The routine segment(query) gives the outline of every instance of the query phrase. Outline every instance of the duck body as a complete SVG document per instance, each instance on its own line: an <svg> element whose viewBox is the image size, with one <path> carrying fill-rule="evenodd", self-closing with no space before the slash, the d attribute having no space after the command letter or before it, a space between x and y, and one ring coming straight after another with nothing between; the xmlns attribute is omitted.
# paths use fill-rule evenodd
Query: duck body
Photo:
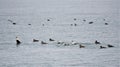
<svg viewBox="0 0 120 67"><path fill-rule="evenodd" d="M21 42L17 36L16 38L16 43L17 45L21 44Z"/></svg>
<svg viewBox="0 0 120 67"><path fill-rule="evenodd" d="M33 42L39 42L39 40L35 39L33 39Z"/></svg>
<svg viewBox="0 0 120 67"><path fill-rule="evenodd" d="M49 41L55 41L55 40L50 38Z"/></svg>
<svg viewBox="0 0 120 67"><path fill-rule="evenodd" d="M114 47L115 46L109 44L106 46L110 47Z"/></svg>
<svg viewBox="0 0 120 67"><path fill-rule="evenodd" d="M79 47L80 48L84 48L86 47L80 44Z"/></svg>
<svg viewBox="0 0 120 67"><path fill-rule="evenodd" d="M102 44L96 40L95 43L96 44Z"/></svg>
<svg viewBox="0 0 120 67"><path fill-rule="evenodd" d="M100 45L100 49L103 49L107 47L101 46Z"/></svg>
<svg viewBox="0 0 120 67"><path fill-rule="evenodd" d="M43 41L41 41L41 44L49 44Z"/></svg>

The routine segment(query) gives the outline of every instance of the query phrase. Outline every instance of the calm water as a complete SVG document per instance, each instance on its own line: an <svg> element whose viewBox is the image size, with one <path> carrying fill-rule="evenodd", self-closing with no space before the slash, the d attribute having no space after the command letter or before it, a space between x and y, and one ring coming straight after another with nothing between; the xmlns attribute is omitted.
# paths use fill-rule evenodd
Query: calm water
<svg viewBox="0 0 120 67"><path fill-rule="evenodd" d="M30 16L21 16L17 15L19 16L0 16L0 67L119 67L119 48L118 27L118 23L117 23L115 18L111 16L95 15L63 15L55 16L50 15ZM78 45L74 46L60 46L59 48L55 42L49 42L48 38L52 38L58 41L62 41L71 42L72 40L77 42L84 43L85 47L87 48L80 49ZM99 50L99 45L95 45L93 44L95 40L97 40L101 42L103 46L106 46L106 44L111 44L115 46L114 48L100 49ZM49 43L48 45L41 45L40 42L36 43L32 43L32 39L38 39L41 41L45 41ZM22 44L17 47L16 44L15 40L16 36L18 36L22 42ZM8 19L12 20L17 25L13 25ZM71 26L71 24L77 23L77 26ZM89 24L90 20L91 21L95 22L93 24ZM46 21L49 17L50 21ZM108 22L108 25L103 24ZM75 21L74 18L78 18ZM85 19L87 21L82 21ZM32 24L30 25L27 24Z"/></svg>

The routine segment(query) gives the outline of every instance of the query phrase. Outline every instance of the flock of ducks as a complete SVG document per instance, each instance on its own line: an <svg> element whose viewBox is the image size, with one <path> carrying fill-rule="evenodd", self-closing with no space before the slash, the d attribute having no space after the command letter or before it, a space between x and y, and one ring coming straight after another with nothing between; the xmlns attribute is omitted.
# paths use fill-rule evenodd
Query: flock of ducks
<svg viewBox="0 0 120 67"><path fill-rule="evenodd" d="M62 41L57 41L51 38L49 38L50 43L51 42L55 42L58 46L59 45L63 46L61 45L66 46L75 45L79 45L79 48L85 48L86 46L80 43L72 41L70 43ZM100 45L101 43L96 40L94 43L94 44L99 45L99 48L102 49L106 48L109 47L107 48L115 47L113 45L107 44L107 47ZM39 42L43 45L44 45L47 44L45 45L50 44L44 41L41 41L37 39L33 39L33 42ZM16 37L16 45L20 45L22 42L18 39L20 38Z"/></svg>
<svg viewBox="0 0 120 67"><path fill-rule="evenodd" d="M98 45L99 44L100 46L98 47L101 49L109 47L115 47L112 45L108 44L107 47L103 46L100 45L101 44L101 43L96 40L94 43L94 44ZM79 43L72 41L71 44L74 45L79 45L79 48L85 48L85 46ZM57 44L64 45L65 46L69 46L70 44L71 43L61 42L63 41L58 41ZM21 44L21 42L17 36L16 38L16 44L19 45ZM7 20L12 23L14 25L16 25L16 23L9 19ZM49 43L42 41L41 40L41 44L49 44ZM50 43L52 41L56 42L55 41L55 40L51 38L49 38ZM33 39L33 42L39 42L39 40L35 39ZM89 24L93 24L95 22L91 21L89 22L87 23ZM69 24L72 26L77 26L77 24L75 23L73 24ZM78 19L75 18L72 20L76 21ZM47 19L47 21L52 21L49 19ZM106 25L108 25L108 23L103 23ZM86 22L85 18L83 21ZM102 20L105 21L105 19ZM44 26L44 24L41 25ZM32 24L27 24L30 25Z"/></svg>
<svg viewBox="0 0 120 67"><path fill-rule="evenodd" d="M115 47L112 45L108 44L107 47L103 46L100 46L100 49L110 47ZM95 42L96 46L98 44L102 44L96 40Z"/></svg>
<svg viewBox="0 0 120 67"><path fill-rule="evenodd" d="M15 25L18 24L13 21L9 19L7 20L12 23L14 25ZM89 24L93 24L95 22L91 21L89 22L87 23ZM75 23L69 25L73 26L77 26L77 24ZM75 21L78 19L76 18L72 19ZM104 25L108 25L109 24L105 22ZM47 19L47 21L52 21L49 19ZM83 19L84 22L87 22L85 21L87 20ZM45 24L42 24L42 26L45 26ZM105 21L105 19L102 20ZM27 24L30 25L32 24Z"/></svg>

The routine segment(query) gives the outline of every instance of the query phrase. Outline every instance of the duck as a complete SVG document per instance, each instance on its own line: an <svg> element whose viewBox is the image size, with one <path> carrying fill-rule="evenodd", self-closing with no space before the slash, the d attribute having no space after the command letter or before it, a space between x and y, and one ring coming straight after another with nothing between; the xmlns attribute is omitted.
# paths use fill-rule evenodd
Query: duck
<svg viewBox="0 0 120 67"><path fill-rule="evenodd" d="M16 23L13 23L13 25L16 25Z"/></svg>
<svg viewBox="0 0 120 67"><path fill-rule="evenodd" d="M53 39L49 38L49 41L56 41Z"/></svg>
<svg viewBox="0 0 120 67"><path fill-rule="evenodd" d="M75 45L79 44L79 43L72 41L72 45Z"/></svg>
<svg viewBox="0 0 120 67"><path fill-rule="evenodd" d="M12 20L8 19L9 22L14 22Z"/></svg>
<svg viewBox="0 0 120 67"><path fill-rule="evenodd" d="M32 24L27 24L30 25Z"/></svg>
<svg viewBox="0 0 120 67"><path fill-rule="evenodd" d="M69 46L69 43L65 43L64 46Z"/></svg>
<svg viewBox="0 0 120 67"><path fill-rule="evenodd" d="M35 39L33 39L33 42L39 42L39 40Z"/></svg>
<svg viewBox="0 0 120 67"><path fill-rule="evenodd" d="M89 21L89 24L93 24L92 20L90 23Z"/></svg>
<svg viewBox="0 0 120 67"><path fill-rule="evenodd" d="M16 43L17 45L21 44L21 42L17 36L16 38Z"/></svg>
<svg viewBox="0 0 120 67"><path fill-rule="evenodd" d="M72 26L73 26L73 24L69 24Z"/></svg>
<svg viewBox="0 0 120 67"><path fill-rule="evenodd" d="M86 47L80 44L79 47L80 48L84 48Z"/></svg>
<svg viewBox="0 0 120 67"><path fill-rule="evenodd" d="M75 21L78 19L74 18L74 22Z"/></svg>
<svg viewBox="0 0 120 67"><path fill-rule="evenodd" d="M106 46L110 47L114 47L115 46L109 44Z"/></svg>
<svg viewBox="0 0 120 67"><path fill-rule="evenodd" d="M63 44L65 42L61 41L57 41L57 44Z"/></svg>
<svg viewBox="0 0 120 67"><path fill-rule="evenodd" d="M106 48L107 47L101 46L100 45L100 49Z"/></svg>
<svg viewBox="0 0 120 67"><path fill-rule="evenodd" d="M98 44L102 44L96 40L95 42L96 46Z"/></svg>
<svg viewBox="0 0 120 67"><path fill-rule="evenodd" d="M41 44L49 44L43 41L41 41Z"/></svg>
<svg viewBox="0 0 120 67"><path fill-rule="evenodd" d="M74 25L75 26L77 26L76 22Z"/></svg>
<svg viewBox="0 0 120 67"><path fill-rule="evenodd" d="M105 25L108 25L108 23L105 23Z"/></svg>
<svg viewBox="0 0 120 67"><path fill-rule="evenodd" d="M87 20L84 19L83 21L85 22Z"/></svg>
<svg viewBox="0 0 120 67"><path fill-rule="evenodd" d="M50 19L47 19L47 21L50 21Z"/></svg>

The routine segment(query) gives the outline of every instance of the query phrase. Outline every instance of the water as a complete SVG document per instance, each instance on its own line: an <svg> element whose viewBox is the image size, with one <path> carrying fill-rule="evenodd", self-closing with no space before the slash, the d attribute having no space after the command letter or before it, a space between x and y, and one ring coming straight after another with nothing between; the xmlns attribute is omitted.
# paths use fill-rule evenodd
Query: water
<svg viewBox="0 0 120 67"><path fill-rule="evenodd" d="M0 67L120 67L120 58L119 35L120 31L119 30L119 22L118 17L119 11L118 7L119 5L117 1L118 0L99 0L101 1L95 0L64 0L17 0L13 1L5 0L0 0ZM77 42L85 46L85 48L79 48L79 45L72 45L66 46L58 44L57 45L57 41L63 41L71 44L71 41ZM35 42L31 41L34 39L38 39L38 40L47 42L49 44L43 45L39 42ZM20 45L16 45L16 37L17 35L22 43ZM101 44L99 45L95 45L93 41L97 40L101 42ZM107 44L110 44L114 46L113 48L109 48L108 49ZM49 38L55 39L55 42L51 42L50 43ZM100 49L100 45L107 47L106 49ZM71 24L77 24L77 26L71 26ZM89 22L93 22L93 24L89 24ZM16 25L11 24L16 22ZM7 20L12 20L12 22L11 22ZM105 23L109 23L106 26ZM50 19L50 21L46 20Z"/></svg>
<svg viewBox="0 0 120 67"><path fill-rule="evenodd" d="M49 17L51 21L47 21L47 15L46 17L36 16L0 16L0 67L48 67L119 67L119 43L117 29L117 22L115 23L113 18L106 17L99 15L84 15L80 16L68 15L64 15L63 17L59 16L60 17ZM62 41L71 42L72 40L78 42L83 43L86 47L87 48L82 48L80 49L78 45L74 46L60 46L58 47L56 43L52 42L49 42L48 38L52 38L58 41ZM97 45L93 44L95 40L97 40L103 43L103 46L106 46L106 44L111 44L115 46L114 48L100 49L99 50L99 45ZM40 42L36 43L33 43L32 40L33 38L45 41L49 43L48 45L41 45ZM16 36L18 36L22 42L22 44L17 47L15 41ZM7 20L9 19L14 20L12 21L16 23L16 25L14 25L10 22ZM88 24L89 20L95 22L92 24ZM75 22L78 26L72 26L69 24L74 24ZM78 19L75 21L73 20L74 17ZM105 22L106 22L110 25L104 25ZM103 18L106 18L106 21L104 21ZM83 19L87 19L84 22ZM44 26L41 25L44 24ZM27 25L30 24L32 25Z"/></svg>

